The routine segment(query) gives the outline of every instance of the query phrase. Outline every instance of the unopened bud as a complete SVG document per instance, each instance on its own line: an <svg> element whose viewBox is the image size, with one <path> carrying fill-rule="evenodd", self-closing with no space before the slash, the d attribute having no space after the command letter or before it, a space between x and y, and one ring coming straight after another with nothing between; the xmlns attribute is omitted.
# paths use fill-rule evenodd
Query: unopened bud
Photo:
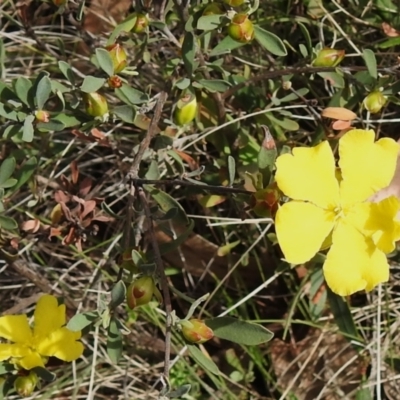
<svg viewBox="0 0 400 400"><path fill-rule="evenodd" d="M250 205L256 215L263 218L274 218L276 213L278 209L278 204L280 196L277 188L275 182L268 187L264 189L258 191L252 194L250 202Z"/></svg>
<svg viewBox="0 0 400 400"><path fill-rule="evenodd" d="M101 117L108 113L108 105L107 101L105 97L96 92L91 93L84 93L83 98L85 105L85 109L87 114L93 117Z"/></svg>
<svg viewBox="0 0 400 400"><path fill-rule="evenodd" d="M343 50L338 50L330 48L322 48L324 49L320 50L313 62L313 65L317 67L334 67L338 65L343 59L345 55L345 51Z"/></svg>
<svg viewBox="0 0 400 400"><path fill-rule="evenodd" d="M214 2L209 4L204 8L202 15L204 16L211 15L220 15L224 13L224 11L220 5L218 3Z"/></svg>
<svg viewBox="0 0 400 400"><path fill-rule="evenodd" d="M131 30L131 32L136 33L142 33L147 27L149 23L149 19L148 18L145 14L141 13L134 13L131 15L136 17L136 22L135 24Z"/></svg>
<svg viewBox="0 0 400 400"><path fill-rule="evenodd" d="M370 113L374 114L380 112L382 108L383 108L387 101L387 99L383 94L382 92L378 91L373 91L366 96L363 102L364 106Z"/></svg>
<svg viewBox="0 0 400 400"><path fill-rule="evenodd" d="M200 344L205 342L213 338L214 334L211 328L208 327L202 320L198 319L189 319L191 320L181 321L182 330L182 334L187 341L191 343Z"/></svg>
<svg viewBox="0 0 400 400"><path fill-rule="evenodd" d="M133 309L139 306L148 304L151 300L155 291L155 284L153 278L149 276L143 276L130 284L127 290L127 303L129 308Z"/></svg>
<svg viewBox="0 0 400 400"><path fill-rule="evenodd" d="M189 123L196 117L197 111L197 101L196 96L192 93L187 93L179 99L176 105L175 114L175 121L177 125L181 126L185 125Z"/></svg>
<svg viewBox="0 0 400 400"><path fill-rule="evenodd" d="M124 49L120 44L116 43L106 47L107 51L108 51L113 63L114 70L114 74L118 74L120 72L124 70L127 64L127 55Z"/></svg>
<svg viewBox="0 0 400 400"><path fill-rule="evenodd" d="M45 123L49 122L50 117L48 112L43 110L39 110L35 112L35 115L36 121L40 122Z"/></svg>
<svg viewBox="0 0 400 400"><path fill-rule="evenodd" d="M247 43L251 41L254 37L254 28L253 23L249 19L247 14L241 14L239 13L234 15L228 27L228 33L231 38L239 42L243 43Z"/></svg>
<svg viewBox="0 0 400 400"><path fill-rule="evenodd" d="M19 396L23 397L27 397L31 395L35 389L38 380L37 375L33 372L31 371L28 376L18 376L14 382L14 387Z"/></svg>
<svg viewBox="0 0 400 400"><path fill-rule="evenodd" d="M121 78L116 75L115 75L108 78L108 85L112 88L114 89L119 88L122 86L122 82Z"/></svg>
<svg viewBox="0 0 400 400"><path fill-rule="evenodd" d="M230 6L235 7L241 6L244 2L244 0L224 0L224 3Z"/></svg>

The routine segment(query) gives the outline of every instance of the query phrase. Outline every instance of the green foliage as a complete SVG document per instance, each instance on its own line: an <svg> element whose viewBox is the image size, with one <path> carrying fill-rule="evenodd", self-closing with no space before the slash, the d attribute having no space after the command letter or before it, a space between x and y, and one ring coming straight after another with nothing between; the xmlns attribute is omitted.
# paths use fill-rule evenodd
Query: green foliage
<svg viewBox="0 0 400 400"><path fill-rule="evenodd" d="M6 1L0 12L0 90L0 242L9 266L2 271L14 286L5 290L5 309L14 305L11 301L42 291L56 290L68 299L69 329L84 332L85 360L76 364L78 380L63 367L54 366L56 381L39 388L37 397L53 398L57 391L68 397L87 395L86 388L99 384L98 396L128 396L134 398L152 396L235 399L280 396L286 389L281 382L295 382L286 395L298 396L296 376L284 377L271 349L263 344L272 339L272 326L291 344L305 351L299 328L332 333L339 342L337 330L347 338L368 345L371 338L386 334L387 343L396 343L390 332L397 297L390 289L376 301L341 299L325 288L321 262L316 260L296 269L283 262L271 220L273 213L257 213L251 202L251 192L268 193L273 183L276 157L295 146L310 146L328 138L335 149L337 135L345 133L334 127L336 120L320 117L325 107L344 107L358 114L352 126L375 129L383 136L398 138L400 78L397 70L400 21L398 4L392 0L362 1L335 2L305 1L214 1L137 2L135 12L124 10L115 15L106 10L92 27L88 26L91 5L86 1L58 6L53 2L34 1L25 6ZM172 346L178 353L184 345L181 332L168 325L178 315L187 315L195 296L201 296L212 292L200 314L218 339L193 347L173 364L163 390L149 371L165 359L155 346L172 330ZM168 304L152 301L132 311L125 308L126 288L142 275L150 275L161 292L167 287L173 300ZM122 376L121 369L130 377L138 356L145 368L135 370L135 381L131 386L116 378L115 389L91 380L92 365L100 376ZM128 65L117 72L108 45L124 45ZM13 389L14 369L9 363L0 363L0 375L7 378L2 392ZM89 107L85 100L94 93L105 101L105 109ZM349 396L366 397L370 394L360 381ZM152 125L161 92L168 94L158 118ZM232 32L230 25L237 14L245 15L246 27L239 23ZM12 267L12 262L21 259L27 263L26 274ZM189 93L192 107L179 115L186 103L180 101ZM355 312L355 304L366 309L367 317ZM381 327L374 326L378 312L384 321ZM327 48L322 64L314 61ZM173 308L173 316L165 315L165 306ZM397 251L392 256L394 267L399 258ZM46 381L47 369L37 374ZM228 308L230 316L217 317ZM139 153L138 169L132 168ZM387 364L399 354L390 354Z"/></svg>

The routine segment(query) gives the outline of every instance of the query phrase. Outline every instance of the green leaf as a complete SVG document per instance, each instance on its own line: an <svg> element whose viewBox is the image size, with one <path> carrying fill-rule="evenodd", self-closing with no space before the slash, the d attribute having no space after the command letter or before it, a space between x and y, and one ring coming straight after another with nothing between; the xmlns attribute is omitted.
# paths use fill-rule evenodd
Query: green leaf
<svg viewBox="0 0 400 400"><path fill-rule="evenodd" d="M26 142L32 142L34 135L34 129L33 122L35 118L33 115L28 115L25 119L22 132L22 140Z"/></svg>
<svg viewBox="0 0 400 400"><path fill-rule="evenodd" d="M356 339L359 341L364 342L358 332L351 313L348 303L340 296L334 293L327 286L328 297L328 301L336 323L341 333L350 339Z"/></svg>
<svg viewBox="0 0 400 400"><path fill-rule="evenodd" d="M234 182L236 173L236 163L234 157L233 158L230 154L228 157L228 164L229 182L229 186L232 186Z"/></svg>
<svg viewBox="0 0 400 400"><path fill-rule="evenodd" d="M80 331L92 324L99 319L99 313L96 311L90 311L92 312L87 312L76 314L69 320L66 327L72 331Z"/></svg>
<svg viewBox="0 0 400 400"><path fill-rule="evenodd" d="M4 182L4 183L0 185L1 188L5 189L13 187L17 182L18 181L14 178L9 178L9 179Z"/></svg>
<svg viewBox="0 0 400 400"><path fill-rule="evenodd" d="M159 168L158 161L153 159L150 163L150 164L145 175L145 179L154 180L160 179L160 173Z"/></svg>
<svg viewBox="0 0 400 400"><path fill-rule="evenodd" d="M52 131L57 132L61 131L65 129L65 127L64 123L55 119L52 119L48 122L41 122L37 123L36 128L41 131L44 132L48 132Z"/></svg>
<svg viewBox="0 0 400 400"><path fill-rule="evenodd" d="M187 32L184 37L181 50L182 54L182 58L184 63L185 68L189 77L193 74L194 68L194 61L196 53L196 40L194 34L191 32Z"/></svg>
<svg viewBox="0 0 400 400"><path fill-rule="evenodd" d="M259 44L266 49L271 53L277 56L286 56L287 52L286 48L283 42L279 37L272 33L263 29L257 25L254 25L255 37Z"/></svg>
<svg viewBox="0 0 400 400"><path fill-rule="evenodd" d="M241 47L245 45L245 43L243 43L236 41L229 36L225 36L224 39L221 40L216 47L214 47L210 53L211 57L229 53L233 50Z"/></svg>
<svg viewBox="0 0 400 400"><path fill-rule="evenodd" d="M164 212L168 211L172 208L176 208L178 212L176 218L177 222L185 223L187 226L189 223L186 213L184 209L179 202L172 197L168 194L161 190L157 189L150 185L144 185L144 189L150 194Z"/></svg>
<svg viewBox="0 0 400 400"><path fill-rule="evenodd" d="M56 378L56 374L53 373L42 367L36 367L32 369L38 376L40 378L46 382L53 382Z"/></svg>
<svg viewBox="0 0 400 400"><path fill-rule="evenodd" d="M24 77L20 76L20 78L19 76L15 82L14 80L14 86L15 92L18 97L23 103L29 107L31 106L31 105L28 99L29 97L29 92L32 87L32 81Z"/></svg>
<svg viewBox="0 0 400 400"><path fill-rule="evenodd" d="M185 384L170 392L166 394L166 397L173 399L175 398L180 399L185 395L189 393L191 389L191 385L189 384Z"/></svg>
<svg viewBox="0 0 400 400"><path fill-rule="evenodd" d="M379 47L377 48L385 49L393 47L400 45L400 37L393 37L395 38L391 38L377 45Z"/></svg>
<svg viewBox="0 0 400 400"><path fill-rule="evenodd" d="M199 349L199 348L193 345L187 345L188 351L192 358L205 370L215 375L219 375L219 371L218 367L214 362L214 361L203 354Z"/></svg>
<svg viewBox="0 0 400 400"><path fill-rule="evenodd" d="M221 19L226 16L219 14L215 14L217 15L205 15L200 17L197 22L197 29L207 31L213 30L218 28L221 23Z"/></svg>
<svg viewBox="0 0 400 400"><path fill-rule="evenodd" d="M113 363L117 364L122 354L123 343L122 340L122 334L118 327L118 323L114 316L112 316L110 322L108 329L107 346L107 353Z"/></svg>
<svg viewBox="0 0 400 400"><path fill-rule="evenodd" d="M15 178L16 178L18 183L13 187L13 191L15 191L18 189L28 181L34 172L37 166L37 160L35 157L31 157L21 166L17 172L16 171Z"/></svg>
<svg viewBox="0 0 400 400"><path fill-rule="evenodd" d="M14 365L6 362L0 362L0 375L1 375L14 371Z"/></svg>
<svg viewBox="0 0 400 400"><path fill-rule="evenodd" d="M110 36L107 42L107 45L110 45L114 43L116 38L118 37L120 33L125 32L130 32L135 25L136 23L137 17L135 13L129 15L126 19L116 26L116 27Z"/></svg>
<svg viewBox="0 0 400 400"><path fill-rule="evenodd" d="M112 109L112 113L118 117L120 119L125 122L133 124L135 120L136 114L134 107L133 107L129 105L123 105L121 106L117 106Z"/></svg>
<svg viewBox="0 0 400 400"><path fill-rule="evenodd" d="M207 194L198 199L199 204L206 208L210 208L220 204L226 201L226 197L222 195L214 194Z"/></svg>
<svg viewBox="0 0 400 400"><path fill-rule="evenodd" d="M303 34L306 44L307 51L309 56L310 54L311 56L313 47L312 46L312 40L310 34L308 30L304 24L300 22L297 22L298 25Z"/></svg>
<svg viewBox="0 0 400 400"><path fill-rule="evenodd" d="M96 48L95 53L96 51L96 56L98 63L100 67L107 75L112 76L114 75L114 67L113 62L110 55L108 51L102 48Z"/></svg>
<svg viewBox="0 0 400 400"><path fill-rule="evenodd" d="M183 90L189 87L190 83L191 83L190 79L186 78L180 78L175 84L175 86L181 90Z"/></svg>
<svg viewBox="0 0 400 400"><path fill-rule="evenodd" d="M111 300L109 305L110 309L114 309L117 307L125 300L126 296L126 292L127 290L125 285L123 281L119 280L114 286L112 289L111 294Z"/></svg>
<svg viewBox="0 0 400 400"><path fill-rule="evenodd" d="M357 390L355 398L355 400L373 400L374 398L371 394L371 390L367 387L363 388L361 388Z"/></svg>
<svg viewBox="0 0 400 400"><path fill-rule="evenodd" d="M345 86L346 85L342 75L336 72L321 72L317 74L322 77L324 79L329 81L332 85L333 86L337 88L344 88Z"/></svg>
<svg viewBox="0 0 400 400"><path fill-rule="evenodd" d="M198 83L208 90L213 93L216 92L223 92L227 90L228 88L232 86L229 82L222 80L217 79L213 80L202 79L198 80Z"/></svg>
<svg viewBox="0 0 400 400"><path fill-rule="evenodd" d="M252 346L270 341L273 337L273 333L259 324L257 324L239 320L231 317L221 317L219 318L209 319L205 320L205 324L213 330L215 336L235 343Z"/></svg>
<svg viewBox="0 0 400 400"><path fill-rule="evenodd" d="M164 254L174 250L184 243L190 235L191 234L194 227L194 221L190 219L190 224L186 230L182 233L177 238L166 243L163 243L159 245L159 249L161 254Z"/></svg>
<svg viewBox="0 0 400 400"><path fill-rule="evenodd" d="M0 186L2 186L12 175L15 169L16 163L15 158L11 157L12 158L8 158L3 161L0 167Z"/></svg>
<svg viewBox="0 0 400 400"><path fill-rule="evenodd" d="M142 104L148 101L148 96L142 92L130 87L126 84L122 84L121 88L116 89L115 94L122 93L125 98L132 104L136 105L137 104Z"/></svg>
<svg viewBox="0 0 400 400"><path fill-rule="evenodd" d="M17 229L18 225L16 221L13 218L2 215L0 215L0 227L6 230L12 230Z"/></svg>
<svg viewBox="0 0 400 400"><path fill-rule="evenodd" d="M63 61L59 61L58 64L60 70L69 82L73 85L75 85L75 75L70 65L67 63Z"/></svg>
<svg viewBox="0 0 400 400"><path fill-rule="evenodd" d="M39 110L42 110L50 95L52 90L52 87L50 78L46 75L40 79L40 80L37 85L36 92L36 98L37 106Z"/></svg>
<svg viewBox="0 0 400 400"><path fill-rule="evenodd" d="M367 68L369 73L374 79L378 78L376 57L375 57L374 51L370 49L363 49L363 57Z"/></svg>
<svg viewBox="0 0 400 400"><path fill-rule="evenodd" d="M90 75L85 77L82 84L80 88L83 92L87 93L91 93L96 92L103 86L105 82L105 78L98 78Z"/></svg>

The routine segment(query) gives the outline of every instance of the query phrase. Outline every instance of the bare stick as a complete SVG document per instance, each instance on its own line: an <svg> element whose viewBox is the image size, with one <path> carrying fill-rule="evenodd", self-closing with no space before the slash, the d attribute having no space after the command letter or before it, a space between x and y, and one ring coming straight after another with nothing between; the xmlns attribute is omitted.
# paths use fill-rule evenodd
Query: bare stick
<svg viewBox="0 0 400 400"><path fill-rule="evenodd" d="M157 269L157 272L160 279L161 288L165 305L166 315L165 345L164 366L164 374L167 379L169 375L170 356L171 348L171 327L172 319L171 315L172 309L171 300L167 278L165 274L163 262L159 248L153 224L153 220L151 215L150 210L145 193L142 187L138 186L137 188L137 192L143 206L145 215L149 222L149 230L151 243L154 254L154 258Z"/></svg>

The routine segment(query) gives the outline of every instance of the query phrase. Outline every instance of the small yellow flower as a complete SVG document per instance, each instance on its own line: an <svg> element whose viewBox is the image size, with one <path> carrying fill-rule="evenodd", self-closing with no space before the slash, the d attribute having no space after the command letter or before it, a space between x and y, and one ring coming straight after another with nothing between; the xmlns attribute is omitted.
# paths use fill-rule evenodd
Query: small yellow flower
<svg viewBox="0 0 400 400"><path fill-rule="evenodd" d="M64 361L70 362L75 360L81 356L83 352L83 346L81 342L77 341L81 336L81 331L73 332L66 328L65 305L58 305L57 299L51 295L43 295L38 302L34 314L34 325L32 330L29 324L27 315L7 315L0 318L0 337L12 343L0 343L0 361L4 361L10 359L21 367L28 370L39 366L43 368L48 357L56 357Z"/></svg>
<svg viewBox="0 0 400 400"><path fill-rule="evenodd" d="M337 294L345 296L361 290L371 290L378 284L389 279L389 267L385 254L393 251L396 242L400 237L400 221L395 219L400 206L399 200L393 196L376 203L368 202L369 197L389 184L394 174L399 146L394 140L387 138L374 142L375 132L355 129L343 136L339 142L339 172L335 166L335 159L327 140L312 148L294 148L292 154L281 155L276 162L276 181L282 192L292 200L281 206L277 212L275 224L278 241L287 261L294 264L304 263L312 258L318 251L330 247L323 269L327 285Z"/></svg>

